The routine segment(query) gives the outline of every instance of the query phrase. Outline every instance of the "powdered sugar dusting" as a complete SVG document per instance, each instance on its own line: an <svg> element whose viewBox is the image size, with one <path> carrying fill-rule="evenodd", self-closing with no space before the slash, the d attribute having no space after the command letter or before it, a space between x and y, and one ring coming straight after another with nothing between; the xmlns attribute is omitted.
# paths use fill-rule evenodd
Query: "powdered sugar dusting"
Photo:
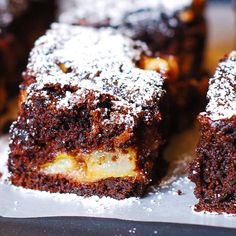
<svg viewBox="0 0 236 236"><path fill-rule="evenodd" d="M209 102L206 109L206 113L202 113L210 117L212 120L216 120L226 118L230 118L236 114L236 50L230 53L228 58L223 60L219 65L215 73L214 77L210 79L209 84L209 88L207 96L208 96Z"/></svg>
<svg viewBox="0 0 236 236"><path fill-rule="evenodd" d="M110 29L105 29L97 30L89 28L77 26L70 26L62 24L53 24L51 29L35 43L35 46L31 53L29 63L27 67L27 75L36 78L36 81L29 85L27 89L27 97L26 104L30 104L32 96L35 95L44 97L46 104L50 103L58 109L72 109L76 104L81 103L86 100L88 94L93 93L94 99L93 103L96 105L101 94L107 94L112 98L113 110L126 110L126 116L118 117L116 113L110 118L118 122L129 121L130 125L134 125L134 120L139 114L144 113L145 120L150 118L146 108L156 105L163 93L163 79L161 75L153 71L147 71L137 68L135 64L140 58L142 53L147 51L145 44L135 41L121 35ZM54 97L53 102L44 89L49 85L58 85L66 91L64 97ZM75 91L66 90L64 86L76 87Z"/></svg>
<svg viewBox="0 0 236 236"><path fill-rule="evenodd" d="M146 9L146 12L141 16L149 19L151 12L155 12L157 17L163 13L169 15L173 15L175 12L192 5L192 0L183 0L179 1L167 0L149 0L145 1L137 0L121 0L117 1L111 0L97 0L99 1L87 0L88 1L77 0L65 1L61 0L59 6L60 6L59 15L59 21L65 23L77 23L81 20L85 19L93 24L106 24L108 21L110 25L115 27L121 24L125 21L126 17L127 17L133 13L140 12ZM158 18L155 19L158 20Z"/></svg>

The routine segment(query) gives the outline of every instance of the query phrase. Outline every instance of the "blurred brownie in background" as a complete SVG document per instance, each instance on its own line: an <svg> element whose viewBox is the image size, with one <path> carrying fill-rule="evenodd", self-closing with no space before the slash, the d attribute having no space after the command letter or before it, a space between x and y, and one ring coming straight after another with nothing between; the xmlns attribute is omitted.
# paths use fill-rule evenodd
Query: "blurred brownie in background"
<svg viewBox="0 0 236 236"><path fill-rule="evenodd" d="M118 1L108 0L99 0L95 1L91 0L84 1L80 0L71 0L67 1L59 0L59 7L58 20L63 23L76 24L97 27L111 27L116 28L132 38L146 42L153 54L158 56L168 54L176 56L181 63L180 68L181 75L185 76L194 75L198 72L202 62L206 33L206 27L203 13L205 1L201 0L168 1L164 0L159 1L149 0L145 1L135 0L122 0Z"/></svg>
<svg viewBox="0 0 236 236"><path fill-rule="evenodd" d="M9 109L6 102L12 99L17 93L20 82L21 74L26 65L29 52L34 42L46 29L54 17L54 1L38 0L8 0L0 2L0 134L3 127L3 115L5 116Z"/></svg>
<svg viewBox="0 0 236 236"><path fill-rule="evenodd" d="M89 0L85 1L79 0L70 0L68 1L58 0L58 21L67 24L90 26L98 28L103 27L111 27L136 40L144 41L148 46L150 50L150 54L153 58L152 63L143 61L143 67L147 63L150 67L145 69L157 70L159 72L164 72L169 71L169 67L175 68L175 75L167 81L167 85L172 102L173 121L172 130L181 129L192 123L195 117L205 105L205 96L207 88L207 77L203 75L202 68L206 35L206 24L204 14L205 0L199 0L170 1L162 0L158 1L150 0L145 1L133 0L122 0L118 1L108 0L99 0L95 1Z"/></svg>

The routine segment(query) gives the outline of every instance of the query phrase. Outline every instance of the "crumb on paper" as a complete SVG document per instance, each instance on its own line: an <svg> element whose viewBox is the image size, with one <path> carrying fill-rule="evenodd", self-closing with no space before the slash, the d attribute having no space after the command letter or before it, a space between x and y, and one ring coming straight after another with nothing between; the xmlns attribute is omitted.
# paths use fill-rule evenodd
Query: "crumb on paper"
<svg viewBox="0 0 236 236"><path fill-rule="evenodd" d="M183 196L183 193L179 188L177 191L177 195L181 196L182 194Z"/></svg>

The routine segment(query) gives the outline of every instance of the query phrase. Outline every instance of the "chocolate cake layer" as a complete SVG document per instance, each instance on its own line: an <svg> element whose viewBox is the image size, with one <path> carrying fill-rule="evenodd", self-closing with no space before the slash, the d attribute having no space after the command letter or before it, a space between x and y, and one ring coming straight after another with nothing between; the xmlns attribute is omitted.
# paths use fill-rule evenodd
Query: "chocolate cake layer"
<svg viewBox="0 0 236 236"><path fill-rule="evenodd" d="M141 58L146 52L146 44L134 41L110 29L104 29L98 30L90 28L57 24L53 24L51 30L47 31L46 35L37 40L31 54L21 87L21 95L18 120L12 125L9 161L8 162L12 183L18 186L54 192L71 192L86 196L94 195L109 196L120 199L125 197L142 195L150 182L164 142L164 129L166 121L166 94L163 88L164 79L162 75L153 71L144 70L137 67Z"/></svg>
<svg viewBox="0 0 236 236"><path fill-rule="evenodd" d="M209 84L208 96L209 102L204 113L200 114L198 119L200 123L200 129L201 135L197 150L197 158L191 163L189 177L196 185L195 194L199 201L195 209L199 211L203 210L213 212L223 213L223 212L236 214L236 130L236 52L232 51L228 56L221 60L213 78L210 79Z"/></svg>

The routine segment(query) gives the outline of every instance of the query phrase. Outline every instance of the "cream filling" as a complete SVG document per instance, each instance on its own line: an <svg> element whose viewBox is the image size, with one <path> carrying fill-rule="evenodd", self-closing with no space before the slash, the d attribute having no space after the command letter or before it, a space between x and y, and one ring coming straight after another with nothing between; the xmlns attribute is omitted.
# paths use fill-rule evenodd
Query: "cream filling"
<svg viewBox="0 0 236 236"><path fill-rule="evenodd" d="M92 182L111 177L136 177L140 173L136 169L136 160L137 155L135 149L130 148L123 152L117 150L113 152L97 151L87 154L80 154L76 156L69 155L64 153L57 154L54 160L41 166L41 171L46 174L59 174L63 176L71 178L81 182Z"/></svg>

